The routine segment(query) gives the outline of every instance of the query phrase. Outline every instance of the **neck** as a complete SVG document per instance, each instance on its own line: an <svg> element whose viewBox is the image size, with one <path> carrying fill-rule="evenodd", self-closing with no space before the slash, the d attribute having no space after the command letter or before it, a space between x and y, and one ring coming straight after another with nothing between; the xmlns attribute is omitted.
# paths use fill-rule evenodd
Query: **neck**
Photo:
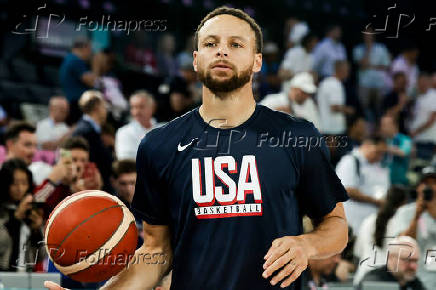
<svg viewBox="0 0 436 290"><path fill-rule="evenodd" d="M99 120L96 115L92 114L87 114L91 119L99 125L101 126L102 125L100 121Z"/></svg>
<svg viewBox="0 0 436 290"><path fill-rule="evenodd" d="M234 91L227 93L220 93L219 96L203 86L203 102L199 109L199 113L206 123L208 123L213 127L235 127L243 123L251 116L255 109L256 103L253 96L251 81L242 87ZM210 121L216 119L221 119L218 121L209 123Z"/></svg>
<svg viewBox="0 0 436 290"><path fill-rule="evenodd" d="M147 129L152 127L151 120L149 119L147 120L142 120L142 122L138 120L137 120L138 122L142 127Z"/></svg>

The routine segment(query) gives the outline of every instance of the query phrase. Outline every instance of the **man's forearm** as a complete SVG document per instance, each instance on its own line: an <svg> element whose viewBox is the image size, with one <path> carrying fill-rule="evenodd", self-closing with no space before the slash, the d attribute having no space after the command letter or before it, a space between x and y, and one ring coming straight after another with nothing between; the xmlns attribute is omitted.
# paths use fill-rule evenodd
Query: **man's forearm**
<svg viewBox="0 0 436 290"><path fill-rule="evenodd" d="M306 245L310 245L308 251L309 259L323 259L339 253L346 247L348 240L348 227L346 219L339 215L333 214L327 217L316 227L314 231L303 235L299 236L304 242Z"/></svg>
<svg viewBox="0 0 436 290"><path fill-rule="evenodd" d="M356 201L368 203L377 205L377 200L374 198L370 196L364 194L359 191L358 189L354 188L348 188L346 189L348 194L351 199Z"/></svg>
<svg viewBox="0 0 436 290"><path fill-rule="evenodd" d="M104 290L121 289L133 289L131 290L142 289L147 290L151 289L169 272L172 261L171 249L153 248L143 246L136 251L135 254L128 266L117 275L113 277L100 289Z"/></svg>
<svg viewBox="0 0 436 290"><path fill-rule="evenodd" d="M407 229L401 233L400 232L400 236L409 236L415 239L416 239L417 229L418 219L416 218L414 218Z"/></svg>

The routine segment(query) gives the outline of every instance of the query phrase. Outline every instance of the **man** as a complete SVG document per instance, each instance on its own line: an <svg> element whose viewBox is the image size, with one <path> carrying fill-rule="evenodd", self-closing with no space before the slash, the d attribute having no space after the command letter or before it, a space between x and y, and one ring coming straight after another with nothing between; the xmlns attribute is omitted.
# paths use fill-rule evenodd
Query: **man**
<svg viewBox="0 0 436 290"><path fill-rule="evenodd" d="M419 263L420 253L419 247L414 239L407 236L400 236L390 242L388 246L388 253L386 266L375 269L367 273L359 284L358 290L364 289L365 282L391 282L398 285L400 290L422 290L426 289L419 279L416 276Z"/></svg>
<svg viewBox="0 0 436 290"><path fill-rule="evenodd" d="M117 159L135 159L138 147L142 138L151 130L157 126L156 120L152 117L155 109L155 102L152 96L145 91L138 91L131 95L129 102L130 104L130 113L133 120L126 125L117 130L115 140L115 148Z"/></svg>
<svg viewBox="0 0 436 290"><path fill-rule="evenodd" d="M90 60L92 52L90 41L87 38L79 37L74 40L71 53L67 54L64 59L59 70L59 77L62 88L70 104L70 120L73 124L80 118L81 112L78 105L78 101L82 94L87 90L94 87L98 76L96 73L91 71L87 62Z"/></svg>
<svg viewBox="0 0 436 290"><path fill-rule="evenodd" d="M375 41L375 36L371 33L363 33L363 43L362 43L353 48L353 60L357 63L359 68L358 77L358 83L359 99L365 110L366 115L374 120L378 116L380 115L380 104L382 101L382 94L387 85L386 81L387 71L391 61L389 53L385 45Z"/></svg>
<svg viewBox="0 0 436 290"><path fill-rule="evenodd" d="M406 126L406 120L408 116L408 109L409 97L406 93L407 83L406 75L401 71L394 74L393 79L393 90L384 97L382 105L382 115L389 115L397 119L399 123L399 129L401 133L405 134L407 133ZM377 116L378 118L381 116Z"/></svg>
<svg viewBox="0 0 436 290"><path fill-rule="evenodd" d="M359 147L343 157L341 159L337 165L336 172L347 191L351 199L344 204L345 211L349 225L350 225L355 233L359 231L360 225L364 218L375 212L384 202L384 198L390 185L389 180L389 171L382 167L380 162L382 159L386 150L386 144L384 140L379 138L372 138L370 137L365 139Z"/></svg>
<svg viewBox="0 0 436 290"><path fill-rule="evenodd" d="M81 136L89 143L89 158L91 162L95 162L100 172L103 179L103 189L107 191L111 192L110 176L113 157L110 149L105 146L102 139L102 126L105 124L107 115L106 104L100 91L90 90L84 92L79 101L79 105L84 115L78 123L73 133L73 136Z"/></svg>
<svg viewBox="0 0 436 290"><path fill-rule="evenodd" d="M5 142L7 153L7 159L18 158L24 161L28 166L33 176L33 180L36 185L38 185L47 177L51 170L51 166L43 162L39 161L34 162L32 161L37 150L37 141L35 132L36 130L34 126L24 121L16 121L18 122L11 123L7 129L5 135Z"/></svg>
<svg viewBox="0 0 436 290"><path fill-rule="evenodd" d="M265 97L260 103L272 109L288 113L294 116L306 119L314 124L317 129L320 125L318 110L312 97L312 96L316 91L316 85L315 85L311 74L306 72L301 72L294 76L285 89L284 92L277 94L271 94Z"/></svg>
<svg viewBox="0 0 436 290"><path fill-rule="evenodd" d="M411 124L411 130L410 134L416 144L417 152L417 157L426 160L431 160L436 150L436 89L430 87L430 83L431 81L427 75L423 75L419 77L418 85L419 95L417 97L413 113L413 118Z"/></svg>
<svg viewBox="0 0 436 290"><path fill-rule="evenodd" d="M40 148L47 150L55 151L59 146L62 141L67 137L70 130L68 126L65 122L68 116L69 106L68 102L64 96L53 96L49 102L49 117L40 121L37 123L36 132L37 141Z"/></svg>
<svg viewBox="0 0 436 290"><path fill-rule="evenodd" d="M115 193L126 205L130 205L132 201L135 190L135 185L137 176L136 169L136 165L134 160L124 159L126 160L120 160L113 163L112 170L112 185L115 191Z"/></svg>
<svg viewBox="0 0 436 290"><path fill-rule="evenodd" d="M34 198L35 201L45 203L44 208L44 214L46 219L53 209L65 198L75 192L78 192L84 190L101 189L102 184L100 175L97 170L93 176L84 176L85 167L89 161L89 146L86 140L81 137L70 137L64 141L60 148L64 156L61 156L49 175L40 186L35 189Z"/></svg>
<svg viewBox="0 0 436 290"><path fill-rule="evenodd" d="M382 118L380 124L380 130L381 134L387 141L387 161L390 171L390 184L397 184L408 185L408 181L406 175L409 168L409 162L412 146L411 138L406 135L399 133L398 124L394 117L387 115Z"/></svg>
<svg viewBox="0 0 436 290"><path fill-rule="evenodd" d="M321 124L320 133L327 135L342 135L346 133L346 116L354 114L354 109L351 107L346 105L346 100L345 89L342 83L344 81L348 78L349 72L349 66L347 61L337 61L334 66L335 70L334 75L325 79L320 83L317 95L318 106L320 114L320 120Z"/></svg>
<svg viewBox="0 0 436 290"><path fill-rule="evenodd" d="M342 30L340 26L336 25L332 25L327 28L326 36L315 48L313 54L314 69L318 74L321 79L331 76L335 73L335 63L339 60L345 61L347 57L346 51L343 44L340 42L342 34Z"/></svg>
<svg viewBox="0 0 436 290"><path fill-rule="evenodd" d="M391 68L392 75L395 75L396 72L402 72L405 74L407 81L407 94L411 95L415 94L417 80L419 73L419 69L417 65L417 59L419 55L419 50L415 43L407 43L403 48L401 53L393 60Z"/></svg>
<svg viewBox="0 0 436 290"><path fill-rule="evenodd" d="M253 289L278 289L279 285L287 289L299 289L301 285L297 279L307 266L308 259L332 256L343 250L347 241L346 221L341 202L347 199L346 192L330 166L325 145L309 149L298 147L280 148L257 144L258 133L279 136L283 131L277 129L291 130L295 136L319 136L311 124L256 104L252 92L253 73L260 71L262 60L262 35L259 26L241 10L221 7L208 14L202 21L197 29L193 64L203 84L203 104L198 108L147 134L140 145L136 162L138 176L132 207L144 220L144 245L135 253L163 253L169 262L161 265L141 263L130 266L108 282L104 289L151 289L172 268L172 289ZM306 213L317 222L317 229L302 236L301 216ZM246 134L242 141L229 145L230 128ZM217 146L209 146L215 139L220 134Z"/></svg>
<svg viewBox="0 0 436 290"><path fill-rule="evenodd" d="M436 173L435 168L425 168L424 172L419 181L416 188L417 196L416 202L405 205L399 208L392 220L392 228L395 229L397 234L410 236L416 240L421 251L420 255L422 258L419 263L417 275L427 289L436 289L436 277L435 273L436 267L435 257L436 233Z"/></svg>

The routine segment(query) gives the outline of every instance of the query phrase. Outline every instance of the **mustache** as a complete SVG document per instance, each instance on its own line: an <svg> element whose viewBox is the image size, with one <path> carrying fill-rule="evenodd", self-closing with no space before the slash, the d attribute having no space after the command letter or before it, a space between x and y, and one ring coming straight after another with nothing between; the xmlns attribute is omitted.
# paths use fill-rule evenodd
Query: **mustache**
<svg viewBox="0 0 436 290"><path fill-rule="evenodd" d="M235 70L235 68L234 64L233 64L226 60L219 60L215 61L209 65L209 68L213 68L215 65L219 64L223 64L228 66L231 67L232 70Z"/></svg>

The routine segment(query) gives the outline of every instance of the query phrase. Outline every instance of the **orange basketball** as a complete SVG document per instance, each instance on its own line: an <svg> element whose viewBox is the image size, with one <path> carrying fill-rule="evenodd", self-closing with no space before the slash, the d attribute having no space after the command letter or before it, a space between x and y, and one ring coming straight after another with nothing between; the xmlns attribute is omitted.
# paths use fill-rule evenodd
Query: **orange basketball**
<svg viewBox="0 0 436 290"><path fill-rule="evenodd" d="M76 193L66 198L52 211L46 224L45 235L45 245L50 258L56 267L64 274L75 280L83 282L98 282L103 281L118 273L127 266L134 254L137 243L137 230L134 217L125 205L116 197L103 191L93 190L88 190Z"/></svg>

